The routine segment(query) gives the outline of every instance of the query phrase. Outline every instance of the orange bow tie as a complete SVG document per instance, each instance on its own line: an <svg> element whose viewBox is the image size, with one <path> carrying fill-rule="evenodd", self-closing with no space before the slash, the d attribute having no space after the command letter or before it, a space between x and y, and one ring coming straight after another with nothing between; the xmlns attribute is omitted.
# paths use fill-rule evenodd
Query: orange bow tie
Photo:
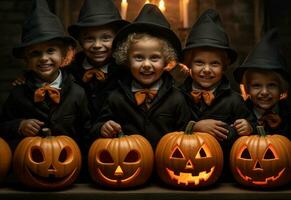
<svg viewBox="0 0 291 200"><path fill-rule="evenodd" d="M145 89L146 90L141 90L134 93L137 105L140 105L144 103L146 104L147 108L149 108L150 104L157 94L158 91L157 90L153 90Z"/></svg>
<svg viewBox="0 0 291 200"><path fill-rule="evenodd" d="M191 92L191 96L192 96L194 101L196 104L200 102L203 97L203 99L207 106L211 105L211 104L215 97L213 93L214 92L204 90L200 91L198 90L194 90Z"/></svg>
<svg viewBox="0 0 291 200"><path fill-rule="evenodd" d="M52 87L48 84L46 83L44 86L37 89L36 90L34 94L34 102L42 102L45 98L46 92L48 95L54 103L58 104L60 101L60 93L58 89Z"/></svg>
<svg viewBox="0 0 291 200"><path fill-rule="evenodd" d="M259 120L258 118L258 123L259 125L263 125L267 124L270 126L268 127L274 128L278 127L282 121L281 117L277 114L273 112L271 112L264 114Z"/></svg>
<svg viewBox="0 0 291 200"><path fill-rule="evenodd" d="M83 76L83 82L88 82L95 76L97 80L104 81L106 79L105 74L102 70L98 69L97 69L93 68L95 69L90 69L85 72Z"/></svg>

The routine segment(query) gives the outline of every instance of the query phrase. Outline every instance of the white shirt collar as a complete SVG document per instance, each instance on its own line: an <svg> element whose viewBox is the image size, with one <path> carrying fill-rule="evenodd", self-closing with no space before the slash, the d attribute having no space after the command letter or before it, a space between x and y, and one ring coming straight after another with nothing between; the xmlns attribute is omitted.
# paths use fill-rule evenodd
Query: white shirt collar
<svg viewBox="0 0 291 200"><path fill-rule="evenodd" d="M198 87L197 86L193 81L192 84L192 90L196 90L201 91L204 90ZM216 90L217 86L215 87L211 90L210 91L210 92L214 92Z"/></svg>
<svg viewBox="0 0 291 200"><path fill-rule="evenodd" d="M82 65L85 70L90 70L88 69L96 68L94 66L90 64L87 58L85 58L82 64ZM110 64L107 64L99 68L97 69L100 69L102 72L107 73L108 73L108 65Z"/></svg>
<svg viewBox="0 0 291 200"><path fill-rule="evenodd" d="M59 73L57 77L54 81L49 84L50 86L57 89L62 89L60 88L62 81L63 77L62 79L62 73L60 69L59 72Z"/></svg>
<svg viewBox="0 0 291 200"><path fill-rule="evenodd" d="M133 80L132 82L131 89L132 92L137 92L144 89L146 88L142 87L142 85L137 82ZM159 90L163 82L161 79L158 81L149 88L151 90Z"/></svg>

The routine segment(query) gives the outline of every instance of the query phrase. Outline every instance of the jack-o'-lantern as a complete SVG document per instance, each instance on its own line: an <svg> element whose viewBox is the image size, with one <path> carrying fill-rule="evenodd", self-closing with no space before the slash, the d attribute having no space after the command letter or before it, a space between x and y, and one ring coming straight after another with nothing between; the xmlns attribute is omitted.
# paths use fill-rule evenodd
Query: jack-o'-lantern
<svg viewBox="0 0 291 200"><path fill-rule="evenodd" d="M157 172L162 181L170 185L183 188L197 188L214 184L221 174L223 165L223 153L220 145L214 137L207 133L193 132L194 121L190 121L187 126L185 131L169 133L162 137L156 149L155 155Z"/></svg>
<svg viewBox="0 0 291 200"><path fill-rule="evenodd" d="M137 186L142 184L146 182L150 176L153 168L153 164L154 156L152 148L149 142L145 138L140 135L131 135L127 136L120 132L117 138L100 138L95 141L92 145L89 151L88 161L88 165L91 176L94 181L99 184L104 186L118 188L123 188Z"/></svg>
<svg viewBox="0 0 291 200"><path fill-rule="evenodd" d="M12 154L9 146L1 137L0 140L0 182L2 182L7 173L9 169L12 157Z"/></svg>
<svg viewBox="0 0 291 200"><path fill-rule="evenodd" d="M72 184L79 174L81 167L81 154L78 146L74 140L67 136L51 136L50 129L43 129L43 132L48 136L44 137L27 137L19 143L14 153L13 164L15 174L24 185L31 188L46 189L61 189Z"/></svg>
<svg viewBox="0 0 291 200"><path fill-rule="evenodd" d="M266 135L263 126L258 126L257 128L259 135L244 136L239 138L233 145L230 155L230 163L232 172L236 180L241 184L246 186L266 188L280 186L286 184L290 179L291 157L291 145L289 140L285 137L281 135Z"/></svg>

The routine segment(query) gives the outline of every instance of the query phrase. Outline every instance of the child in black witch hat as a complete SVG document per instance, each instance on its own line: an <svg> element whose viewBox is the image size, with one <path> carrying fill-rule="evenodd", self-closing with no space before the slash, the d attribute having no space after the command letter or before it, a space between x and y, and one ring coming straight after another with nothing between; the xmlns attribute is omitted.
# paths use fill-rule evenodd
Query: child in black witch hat
<svg viewBox="0 0 291 200"><path fill-rule="evenodd" d="M186 79L181 88L193 113L193 118L196 122L194 126L194 131L210 133L218 139L222 147L224 154L224 167L223 180L228 180L232 177L228 177L228 159L231 146L235 139L241 135L248 135L252 133L253 129L252 125L254 121L252 114L244 104L242 97L237 93L231 89L229 81L224 74L228 65L232 64L236 59L237 55L236 51L230 48L228 38L222 26L220 18L218 14L215 10L210 9L204 12L193 26L191 31L187 39L186 45L183 51L183 61L190 69L189 71L190 77Z"/></svg>
<svg viewBox="0 0 291 200"><path fill-rule="evenodd" d="M124 70L119 66L116 65L112 57L112 42L118 30L128 23L127 21L121 19L119 12L112 0L85 0L80 11L78 22L72 25L68 28L69 34L79 41L82 51L77 54L74 61L69 68L70 73L74 76L78 84L79 84L85 89L89 102L90 110L94 119L97 117L103 104L112 90L116 88L118 79L122 76Z"/></svg>
<svg viewBox="0 0 291 200"><path fill-rule="evenodd" d="M204 12L193 26L187 40L186 46L183 50L184 63L190 67L190 77L184 83L182 89L187 98L192 110L198 116L197 121L194 127L195 131L207 132L215 136L218 140L223 141L234 137L237 135L249 135L252 131L252 127L250 123L252 116L250 112L244 104L240 95L232 90L229 82L224 74L228 65L232 64L236 59L237 53L230 47L227 35L222 27L221 21L217 12L211 9Z"/></svg>
<svg viewBox="0 0 291 200"><path fill-rule="evenodd" d="M285 58L280 47L278 34L276 28L268 31L262 39L248 56L242 65L235 69L234 74L237 81L242 84L241 87L243 95L246 101L247 106L251 109L256 118L257 125L264 125L266 132L270 134L281 134L291 138L290 133L291 112L288 107L287 101L288 79L288 73L286 70L287 66Z"/></svg>
<svg viewBox="0 0 291 200"><path fill-rule="evenodd" d="M26 83L18 86L14 87L4 105L0 118L0 127L1 137L9 139L13 142L27 136L34 136L40 134L43 127L47 127L51 129L52 135L57 134L68 135L72 137L78 142L84 139L84 135L91 128L90 121L90 115L87 105L87 99L84 91L81 87L74 83L70 76L60 68L68 64L72 58L73 50L76 45L74 40L70 37L65 36L64 30L60 21L55 15L51 13L45 0L36 0L33 13L26 21L23 27L22 38L22 43L13 49L13 55L17 58L23 59L26 63L29 70L25 75Z"/></svg>
<svg viewBox="0 0 291 200"><path fill-rule="evenodd" d="M99 132L102 137L114 137L117 133L122 131L126 134L140 134L146 137L155 148L159 139L165 134L172 131L182 130L190 119L191 115L184 98L177 88L174 88L172 78L167 71L174 66L181 47L180 42L175 33L171 30L168 22L156 5L146 4L142 9L134 22L121 30L114 39L113 46L117 48L113 55L119 64L127 65L131 73L128 77L119 82L119 87L109 97L98 121Z"/></svg>

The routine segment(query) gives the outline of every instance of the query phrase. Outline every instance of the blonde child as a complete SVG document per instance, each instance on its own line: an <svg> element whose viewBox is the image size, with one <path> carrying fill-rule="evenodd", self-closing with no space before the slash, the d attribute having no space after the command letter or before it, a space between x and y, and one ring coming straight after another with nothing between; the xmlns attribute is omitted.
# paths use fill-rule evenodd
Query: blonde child
<svg viewBox="0 0 291 200"><path fill-rule="evenodd" d="M118 133L122 131L126 134L140 134L146 137L151 143L155 147L160 138L165 134L172 131L183 129L190 119L191 115L184 98L177 88L173 87L173 80L167 71L170 65L177 60L177 54L181 48L179 40L172 30L171 31L167 21L159 9L154 5L146 4L143 8L134 22L120 31L114 40L113 45L118 45L114 56L119 64L127 65L131 73L128 77L119 82L119 87L110 96L99 120L99 125L100 135L104 137L113 137Z"/></svg>

